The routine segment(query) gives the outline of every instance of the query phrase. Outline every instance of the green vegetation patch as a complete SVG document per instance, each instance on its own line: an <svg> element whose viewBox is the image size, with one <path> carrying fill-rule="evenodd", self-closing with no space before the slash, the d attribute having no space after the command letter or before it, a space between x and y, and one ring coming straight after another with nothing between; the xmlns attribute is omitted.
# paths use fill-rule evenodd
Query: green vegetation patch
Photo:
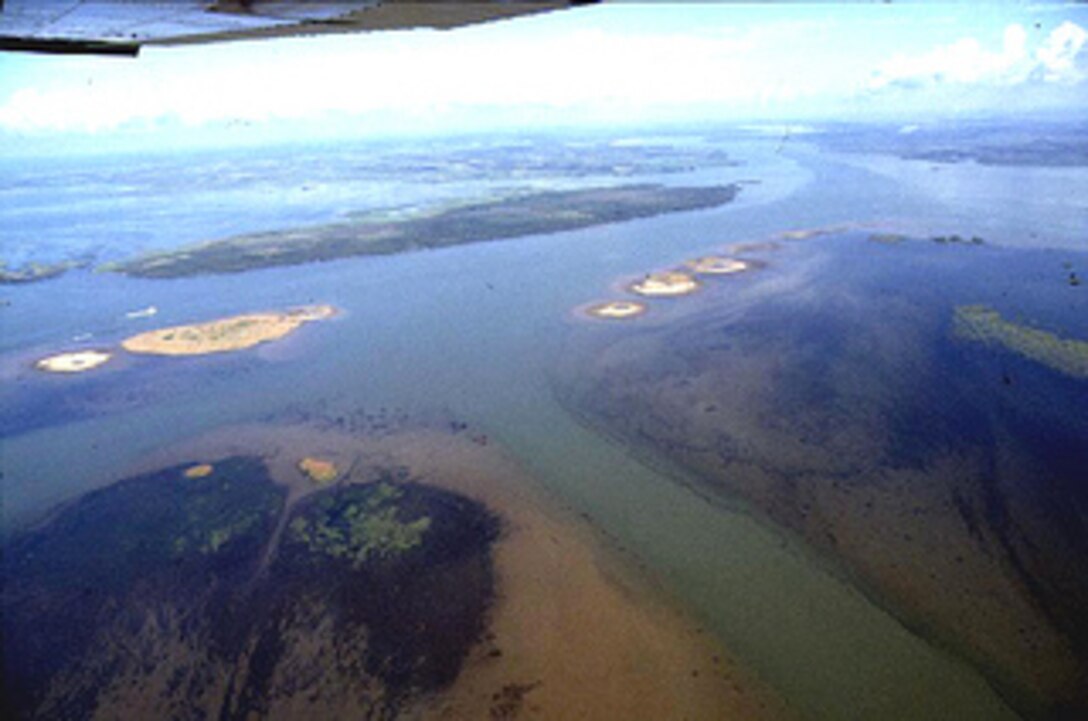
<svg viewBox="0 0 1088 721"><path fill-rule="evenodd" d="M205 555L216 553L233 540L265 535L282 507L282 491L263 478L265 472L262 464L254 459L233 459L216 465L210 475L196 479L185 478L180 482L184 500L178 503L176 518L165 528L176 529L171 546L172 555L180 556L194 551Z"/></svg>
<svg viewBox="0 0 1088 721"><path fill-rule="evenodd" d="M1054 333L1015 323L1002 318L999 312L983 304L957 307L953 319L953 332L957 338L998 346L1069 376L1077 378L1088 378L1088 341L1062 338Z"/></svg>
<svg viewBox="0 0 1088 721"><path fill-rule="evenodd" d="M311 511L293 519L289 526L292 539L304 544L310 551L350 561L357 568L372 558L397 556L420 546L432 522L430 517L422 516L408 519L399 503L404 491L389 483L380 482L370 486L356 487L342 494L323 496Z"/></svg>

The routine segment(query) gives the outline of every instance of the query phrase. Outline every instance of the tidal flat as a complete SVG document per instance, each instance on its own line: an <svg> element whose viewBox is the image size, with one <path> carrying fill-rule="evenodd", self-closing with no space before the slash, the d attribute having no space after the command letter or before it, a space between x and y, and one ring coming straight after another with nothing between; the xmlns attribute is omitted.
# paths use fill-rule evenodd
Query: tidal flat
<svg viewBox="0 0 1088 721"><path fill-rule="evenodd" d="M606 335L577 327L557 382L570 411L646 458L685 469L684 482L713 501L744 506L824 553L838 572L919 633L977 665L1008 702L1030 717L1074 716L1088 708L1088 624L1088 531L1078 510L1086 501L1082 470L1088 466L1086 387L1081 376L1013 343L981 343L963 332L963 307L1011 308L1062 338L1088 338L1088 298L1063 280L1061 256L1048 252L934 244L922 238L891 244L868 243L865 233L847 232L790 242L755 255L766 267L671 304L666 318Z"/></svg>
<svg viewBox="0 0 1088 721"><path fill-rule="evenodd" d="M632 717L651 711L654 718L712 717L727 710L747 718L793 718L781 700L739 666L643 575L568 512L546 498L504 452L453 424L441 429L420 426L363 434L350 418L228 428L158 451L136 464L130 477L75 499L36 526L9 538L4 548L5 677L10 708L19 718L91 717L366 718L514 718L524 711L544 717L614 718L618 710ZM303 453L317 453L346 471L335 484L320 483L298 468Z"/></svg>

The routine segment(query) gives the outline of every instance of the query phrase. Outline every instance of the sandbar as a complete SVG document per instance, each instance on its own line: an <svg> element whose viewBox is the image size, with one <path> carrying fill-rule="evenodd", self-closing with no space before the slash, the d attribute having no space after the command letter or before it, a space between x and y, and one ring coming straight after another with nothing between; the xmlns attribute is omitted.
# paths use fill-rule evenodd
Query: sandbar
<svg viewBox="0 0 1088 721"><path fill-rule="evenodd" d="M299 470L315 483L320 484L326 484L331 482L339 476L340 471L336 464L331 461L312 457L304 457L298 464Z"/></svg>
<svg viewBox="0 0 1088 721"><path fill-rule="evenodd" d="M124 349L132 353L178 356L200 355L241 350L266 342L277 340L293 332L307 322L327 318L335 314L335 309L327 304L294 309L284 312L264 312L245 314L197 324L176 326L145 332L125 339L121 344Z"/></svg>
<svg viewBox="0 0 1088 721"><path fill-rule="evenodd" d="M629 290L640 295L654 297L669 297L685 295L692 293L700 287L700 282L690 274L678 271L666 271L649 274L644 278L629 285Z"/></svg>
<svg viewBox="0 0 1088 721"><path fill-rule="evenodd" d="M53 373L78 373L94 369L108 362L112 357L112 353L102 350L84 350L58 354L41 359L35 363L35 367L41 371Z"/></svg>
<svg viewBox="0 0 1088 721"><path fill-rule="evenodd" d="M194 479L207 477L213 473L214 467L210 464L202 463L191 466L185 470L183 475L187 478Z"/></svg>
<svg viewBox="0 0 1088 721"><path fill-rule="evenodd" d="M689 261L685 264L696 273L710 275L725 275L739 273L747 270L751 267L749 263L743 260L721 256L707 256Z"/></svg>
<svg viewBox="0 0 1088 721"><path fill-rule="evenodd" d="M609 301L591 305L583 310L585 314L595 318L614 320L626 319L643 315L647 309L645 304L634 301Z"/></svg>

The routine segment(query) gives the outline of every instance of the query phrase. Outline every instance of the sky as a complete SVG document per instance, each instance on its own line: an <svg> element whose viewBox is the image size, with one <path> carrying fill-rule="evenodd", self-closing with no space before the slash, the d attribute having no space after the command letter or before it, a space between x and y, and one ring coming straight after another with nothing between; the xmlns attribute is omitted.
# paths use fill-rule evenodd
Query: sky
<svg viewBox="0 0 1088 721"><path fill-rule="evenodd" d="M987 115L1084 115L1088 88L1088 7L1083 5L971 4L770 4L604 2L598 5L448 31L419 30L145 49L138 58L61 57L0 52L0 140L6 148L38 146L58 148L208 138L434 133L550 127L608 127L667 123L826 119L911 119Z"/></svg>

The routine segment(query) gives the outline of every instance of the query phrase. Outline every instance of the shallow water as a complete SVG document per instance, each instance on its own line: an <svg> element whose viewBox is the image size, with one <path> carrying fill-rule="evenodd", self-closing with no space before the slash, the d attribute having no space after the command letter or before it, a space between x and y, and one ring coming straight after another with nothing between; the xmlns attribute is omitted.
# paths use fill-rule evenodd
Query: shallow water
<svg viewBox="0 0 1088 721"><path fill-rule="evenodd" d="M846 222L883 224L888 218L925 217L945 231L971 235L972 205L950 196L936 201L916 187L803 149L780 154L775 143L744 142L734 147L746 165L665 176L672 183L758 179L729 207L554 235L390 257L349 260L238 275L154 282L81 272L31 286L5 288L2 337L4 514L5 528L34 519L55 503L113 479L132 460L157 447L224 424L262 418L295 407L327 413L362 409L464 419L510 448L546 486L593 520L648 564L727 644L809 718L1012 718L978 674L909 631L836 577L812 554L744 511L710 504L579 423L559 406L551 389L552 371L567 348L573 306L615 296L614 282L737 242L757 241L784 230ZM288 340L232 357L184 359L132 358L84 377L43 377L27 372L28 361L85 334L107 345L137 330L257 309L312 303L328 302L344 309L341 318L307 327ZM191 206L185 188L168 202L185 214L140 213L139 203L110 209L138 227L147 246L306 220L368 201L366 193L328 189L329 202L288 212L268 206L244 222L232 220L254 200L247 190L222 206L199 193ZM125 231L97 215L78 229L87 247L110 242L115 229L127 244ZM1063 225L1038 243L1068 247L1073 233ZM124 313L153 304L161 311L153 319L127 320ZM121 176L106 187L134 182ZM5 225L23 221L7 215Z"/></svg>
<svg viewBox="0 0 1088 721"><path fill-rule="evenodd" d="M1035 685L1035 696L1054 697L1065 674L1078 672L1068 650L1084 643L1083 605L1088 601L1088 569L1080 561L1088 550L1088 534L1080 511L1086 500L1082 483L1088 422L1084 407L1088 344L1081 344L1081 361L1065 360L1058 341L1008 347L956 335L958 309L983 304L1019 323L1075 340L1088 337L1086 297L1066 281L1065 262L1087 263L1087 254L939 244L926 239L876 243L858 231L797 242L757 253L768 265L740 276L708 280L704 291L689 298L655 302L638 322L605 330L588 325L572 337L558 383L570 409L652 459L663 457L693 473L682 481L726 504L746 503L847 566L868 595L897 610L897 616L976 656L1008 684Z"/></svg>

